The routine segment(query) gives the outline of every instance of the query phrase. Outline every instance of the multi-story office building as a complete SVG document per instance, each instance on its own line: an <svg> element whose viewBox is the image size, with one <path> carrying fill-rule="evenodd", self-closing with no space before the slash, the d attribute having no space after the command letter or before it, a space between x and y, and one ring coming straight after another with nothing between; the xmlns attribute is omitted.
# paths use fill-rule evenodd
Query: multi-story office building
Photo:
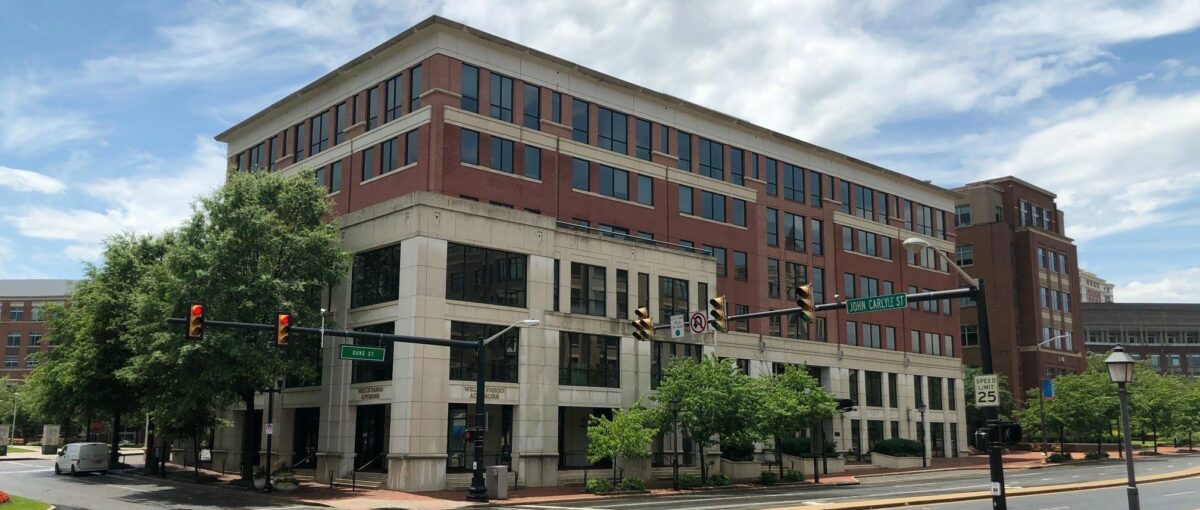
<svg viewBox="0 0 1200 510"><path fill-rule="evenodd" d="M1085 303L1082 306L1086 346L1089 352L1106 353L1119 344L1135 358L1147 361L1162 373L1200 376L1200 304L1152 303Z"/></svg>
<svg viewBox="0 0 1200 510"><path fill-rule="evenodd" d="M730 332L635 342L629 322L634 308L648 305L659 325L688 310L705 311L708 297L725 294L730 314L795 307L795 287L813 282L817 301L953 287L954 280L932 251L906 257L899 241L919 235L946 252L954 249L953 192L625 81L435 16L394 38L222 133L232 168L309 175L329 190L348 249L356 253L352 274L331 293L326 306L341 324L360 329L445 338L476 339L524 318L539 319L541 327L512 331L488 353L487 462L513 465L529 485L550 485L576 479L585 464L587 417L630 405L652 393L670 360L712 353L733 359L749 375L769 374L791 364L805 364L835 396L856 398L858 408L821 425L843 451L867 451L877 439L926 435L933 455L952 455L966 449L957 303L931 302L907 309L865 314L823 313L810 325L794 317L735 323ZM340 361L327 349L319 385L286 388L276 417L283 461L316 467L317 478L363 466L385 472L388 488L435 489L467 485L471 461L463 431L474 423L473 354L449 348L395 345L386 364ZM213 459L236 459L240 445L237 426L219 431ZM670 435L655 441L653 463L669 465ZM918 428L917 402L928 405L925 428ZM686 464L698 461L689 441L683 441ZM235 423L246 419L245 411L233 410Z"/></svg>
<svg viewBox="0 0 1200 510"><path fill-rule="evenodd" d="M30 279L26 280L0 280L0 330L5 336L4 362L0 370L0 378L8 377L10 381L21 381L39 363L37 354L48 348L46 340L46 324L43 310L46 305L53 303L65 304L69 300L74 280Z"/></svg>
<svg viewBox="0 0 1200 510"><path fill-rule="evenodd" d="M1084 270L1079 270L1079 275L1081 295L1081 301L1084 303L1111 303L1114 301L1113 296L1113 292L1115 285L1110 283L1091 272Z"/></svg>
<svg viewBox="0 0 1200 510"><path fill-rule="evenodd" d="M1084 370L1086 365L1083 345L1076 342L1082 336L1082 324L1079 318L1080 297L1076 247L1064 233L1064 214L1057 209L1054 194L1015 177L1005 177L968 184L957 190L961 195L955 211L957 230L957 261L968 273L987 282L990 341L995 371L1006 375L1017 402L1023 402L1025 389L1038 387L1042 379ZM974 303L963 301L961 330L964 363L979 367L978 322Z"/></svg>

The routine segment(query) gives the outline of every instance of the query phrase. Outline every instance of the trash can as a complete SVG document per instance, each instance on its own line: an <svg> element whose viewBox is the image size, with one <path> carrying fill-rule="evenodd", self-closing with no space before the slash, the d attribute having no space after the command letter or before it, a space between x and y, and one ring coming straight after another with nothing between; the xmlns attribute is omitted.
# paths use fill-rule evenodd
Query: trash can
<svg viewBox="0 0 1200 510"><path fill-rule="evenodd" d="M501 500L508 499L507 493L508 489L508 466L500 465L487 467L486 481L489 499L496 499Z"/></svg>
<svg viewBox="0 0 1200 510"><path fill-rule="evenodd" d="M7 456L7 450L8 446L5 444L0 444L0 456Z"/></svg>

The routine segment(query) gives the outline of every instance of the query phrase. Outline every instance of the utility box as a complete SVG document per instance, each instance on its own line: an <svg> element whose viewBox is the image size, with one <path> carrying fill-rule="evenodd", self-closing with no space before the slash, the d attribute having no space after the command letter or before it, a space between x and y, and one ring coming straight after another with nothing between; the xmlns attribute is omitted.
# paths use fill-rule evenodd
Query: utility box
<svg viewBox="0 0 1200 510"><path fill-rule="evenodd" d="M496 499L501 500L508 499L507 490L508 492L509 477L508 466L500 465L487 467L486 478L485 480L487 487L489 499Z"/></svg>

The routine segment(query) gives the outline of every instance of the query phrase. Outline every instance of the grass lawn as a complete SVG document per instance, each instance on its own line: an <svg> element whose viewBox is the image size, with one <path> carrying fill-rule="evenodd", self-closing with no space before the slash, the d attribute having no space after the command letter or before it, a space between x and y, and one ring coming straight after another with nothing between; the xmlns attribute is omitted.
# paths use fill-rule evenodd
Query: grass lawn
<svg viewBox="0 0 1200 510"><path fill-rule="evenodd" d="M24 453L36 453L41 450L33 447L17 446L13 446L9 446L8 449L9 452Z"/></svg>
<svg viewBox="0 0 1200 510"><path fill-rule="evenodd" d="M6 504L0 504L0 509L7 510L43 510L49 508L50 505L42 502L13 495L10 495L11 501Z"/></svg>

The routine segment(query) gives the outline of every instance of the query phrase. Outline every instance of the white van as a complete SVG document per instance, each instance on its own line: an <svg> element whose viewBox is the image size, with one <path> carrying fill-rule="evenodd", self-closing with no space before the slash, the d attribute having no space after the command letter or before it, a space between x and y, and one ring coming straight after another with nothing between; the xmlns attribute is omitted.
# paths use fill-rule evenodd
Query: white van
<svg viewBox="0 0 1200 510"><path fill-rule="evenodd" d="M74 443L66 445L59 451L54 467L55 474L67 472L74 476L80 473L96 471L106 474L108 469L108 447L105 443L92 442L88 443Z"/></svg>

